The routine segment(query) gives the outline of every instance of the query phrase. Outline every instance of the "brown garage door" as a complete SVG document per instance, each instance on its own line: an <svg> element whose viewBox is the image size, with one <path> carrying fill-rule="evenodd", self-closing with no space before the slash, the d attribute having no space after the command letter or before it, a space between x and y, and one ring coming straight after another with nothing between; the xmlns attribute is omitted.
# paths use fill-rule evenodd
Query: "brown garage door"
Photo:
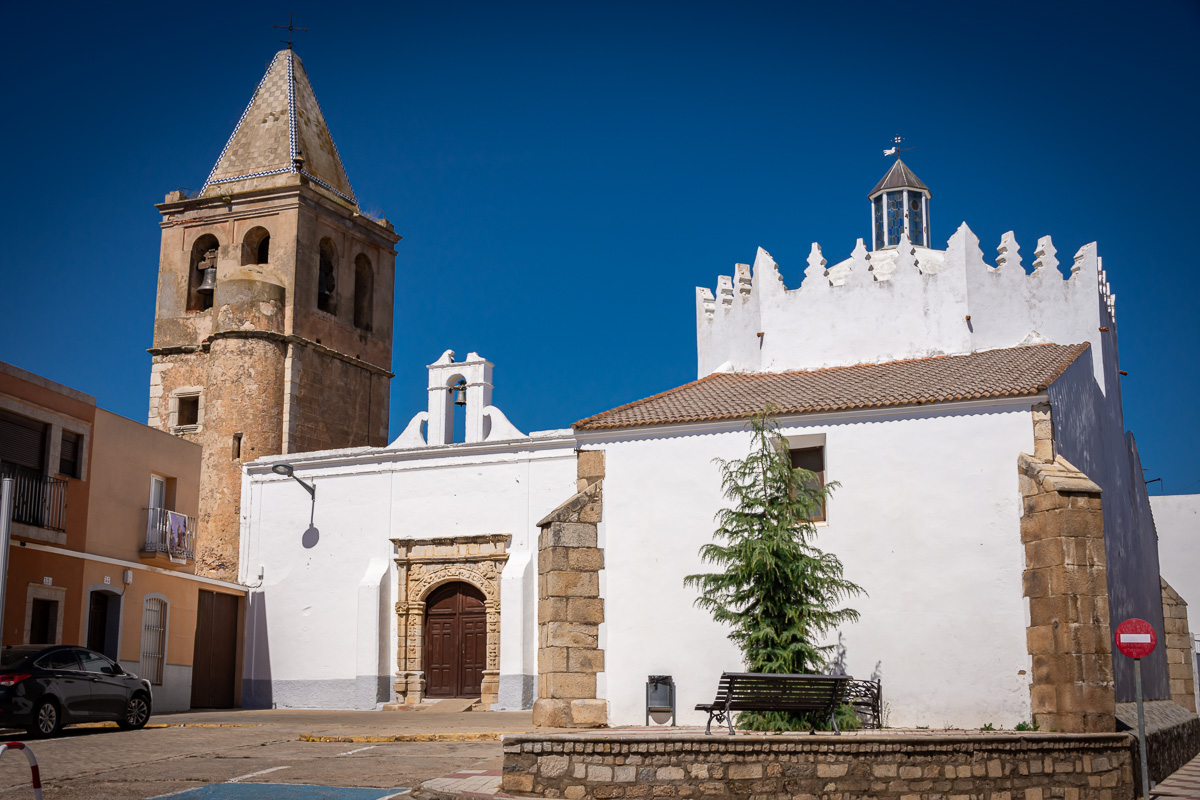
<svg viewBox="0 0 1200 800"><path fill-rule="evenodd" d="M229 708L234 706L238 607L238 596L200 590L199 595L193 661L191 707L196 708Z"/></svg>
<svg viewBox="0 0 1200 800"><path fill-rule="evenodd" d="M482 674L486 664L487 637L484 598L480 591L466 583L450 583L436 589L426 601L426 617L424 657L427 697L480 697Z"/></svg>

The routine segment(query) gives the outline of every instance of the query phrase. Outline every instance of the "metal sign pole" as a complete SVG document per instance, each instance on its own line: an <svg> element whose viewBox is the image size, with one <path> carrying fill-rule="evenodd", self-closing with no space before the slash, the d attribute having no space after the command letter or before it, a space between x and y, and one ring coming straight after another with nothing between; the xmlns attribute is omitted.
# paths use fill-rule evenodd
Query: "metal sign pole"
<svg viewBox="0 0 1200 800"><path fill-rule="evenodd" d="M1150 796L1150 784L1148 772L1147 752L1145 730L1145 724L1142 687L1140 664L1141 658L1134 659L1135 689L1138 719L1138 734L1141 770L1142 797L1147 800Z"/></svg>
<svg viewBox="0 0 1200 800"><path fill-rule="evenodd" d="M0 643L2 643L3 635L4 612L9 554L10 531L14 499L15 479L9 475L0 479Z"/></svg>

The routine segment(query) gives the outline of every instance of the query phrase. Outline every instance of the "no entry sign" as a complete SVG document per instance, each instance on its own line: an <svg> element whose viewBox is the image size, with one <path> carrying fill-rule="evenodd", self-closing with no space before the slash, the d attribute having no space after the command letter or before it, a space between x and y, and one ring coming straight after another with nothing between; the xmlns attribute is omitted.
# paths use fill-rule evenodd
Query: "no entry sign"
<svg viewBox="0 0 1200 800"><path fill-rule="evenodd" d="M1157 642L1156 632L1150 623L1138 618L1130 618L1121 623L1116 630L1114 636L1116 646L1121 653L1130 658L1139 659L1146 657L1155 649Z"/></svg>

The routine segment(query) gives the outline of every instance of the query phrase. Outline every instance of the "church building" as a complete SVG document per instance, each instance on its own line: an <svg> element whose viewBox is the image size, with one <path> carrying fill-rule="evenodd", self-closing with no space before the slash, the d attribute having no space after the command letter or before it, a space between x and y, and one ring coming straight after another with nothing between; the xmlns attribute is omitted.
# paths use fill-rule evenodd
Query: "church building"
<svg viewBox="0 0 1200 800"><path fill-rule="evenodd" d="M673 675L681 724L704 722L694 704L711 701L720 673L742 669L741 654L683 585L683 576L706 570L697 553L712 537L715 513L727 504L713 458L741 459L750 447L746 418L773 403L795 463L839 484L818 521L818 547L836 554L866 595L851 601L862 617L834 634L846 672L882 683L886 724L972 727L1030 722L1061 731L1113 731L1117 703L1133 696L1130 664L1112 655L1110 621L1138 615L1162 630L1165 603L1154 531L1134 440L1123 428L1114 297L1094 242L1079 249L1062 270L1050 236L1039 240L1028 272L1012 233L1004 235L991 264L964 223L941 250L932 247L930 190L898 159L868 197L868 233L845 259L831 265L814 243L800 285L789 289L767 251L695 294L698 380L549 431L522 433L497 409L493 365L474 351L461 360L448 350L428 366L429 403L391 444L254 454L244 462L239 577L251 587L246 629L245 705L362 708L476 696L485 708L533 710L537 725L642 725L647 675ZM1142 664L1147 697L1195 708L1191 662L1168 643ZM454 431L455 406L465 406L465 431Z"/></svg>

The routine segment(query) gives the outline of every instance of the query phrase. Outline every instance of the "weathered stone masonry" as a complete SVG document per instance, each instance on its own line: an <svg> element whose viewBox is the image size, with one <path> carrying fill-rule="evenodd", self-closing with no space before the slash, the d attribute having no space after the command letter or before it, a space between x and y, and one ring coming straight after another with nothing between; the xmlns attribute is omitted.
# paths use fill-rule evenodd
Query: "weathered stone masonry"
<svg viewBox="0 0 1200 800"><path fill-rule="evenodd" d="M1122 800L1133 797L1132 740L1127 734L1001 734L970 736L857 735L841 737L796 735L674 736L560 734L504 736L503 791L529 796L578 800L665 797L726 799L778 797L843 799L863 797L900 800L929 800L948 797L1037 800L1059 797L1069 800Z"/></svg>
<svg viewBox="0 0 1200 800"><path fill-rule="evenodd" d="M604 620L604 607L599 591L599 572L604 566L603 551L599 548L597 526L602 516L602 481L604 473L604 454L600 451L580 451L577 460L577 484L579 492L540 521L538 564L538 697L533 710L534 725L553 727L600 726L607 724L607 704L597 697L597 673L604 671L604 652L599 647L599 626Z"/></svg>
<svg viewBox="0 0 1200 800"><path fill-rule="evenodd" d="M1196 711L1194 688L1194 676L1192 663L1191 638L1187 616L1187 604L1179 594L1164 580L1160 577L1164 620L1164 643L1167 657L1171 700L1192 712Z"/></svg>
<svg viewBox="0 0 1200 800"><path fill-rule="evenodd" d="M1025 504L1020 533L1025 546L1024 595L1029 598L1030 620L1026 641L1032 661L1031 708L1042 730L1073 732L1115 731L1115 698L1109 628L1104 530L1099 487L1064 460L1042 451L1040 457L1019 456L1020 484Z"/></svg>

